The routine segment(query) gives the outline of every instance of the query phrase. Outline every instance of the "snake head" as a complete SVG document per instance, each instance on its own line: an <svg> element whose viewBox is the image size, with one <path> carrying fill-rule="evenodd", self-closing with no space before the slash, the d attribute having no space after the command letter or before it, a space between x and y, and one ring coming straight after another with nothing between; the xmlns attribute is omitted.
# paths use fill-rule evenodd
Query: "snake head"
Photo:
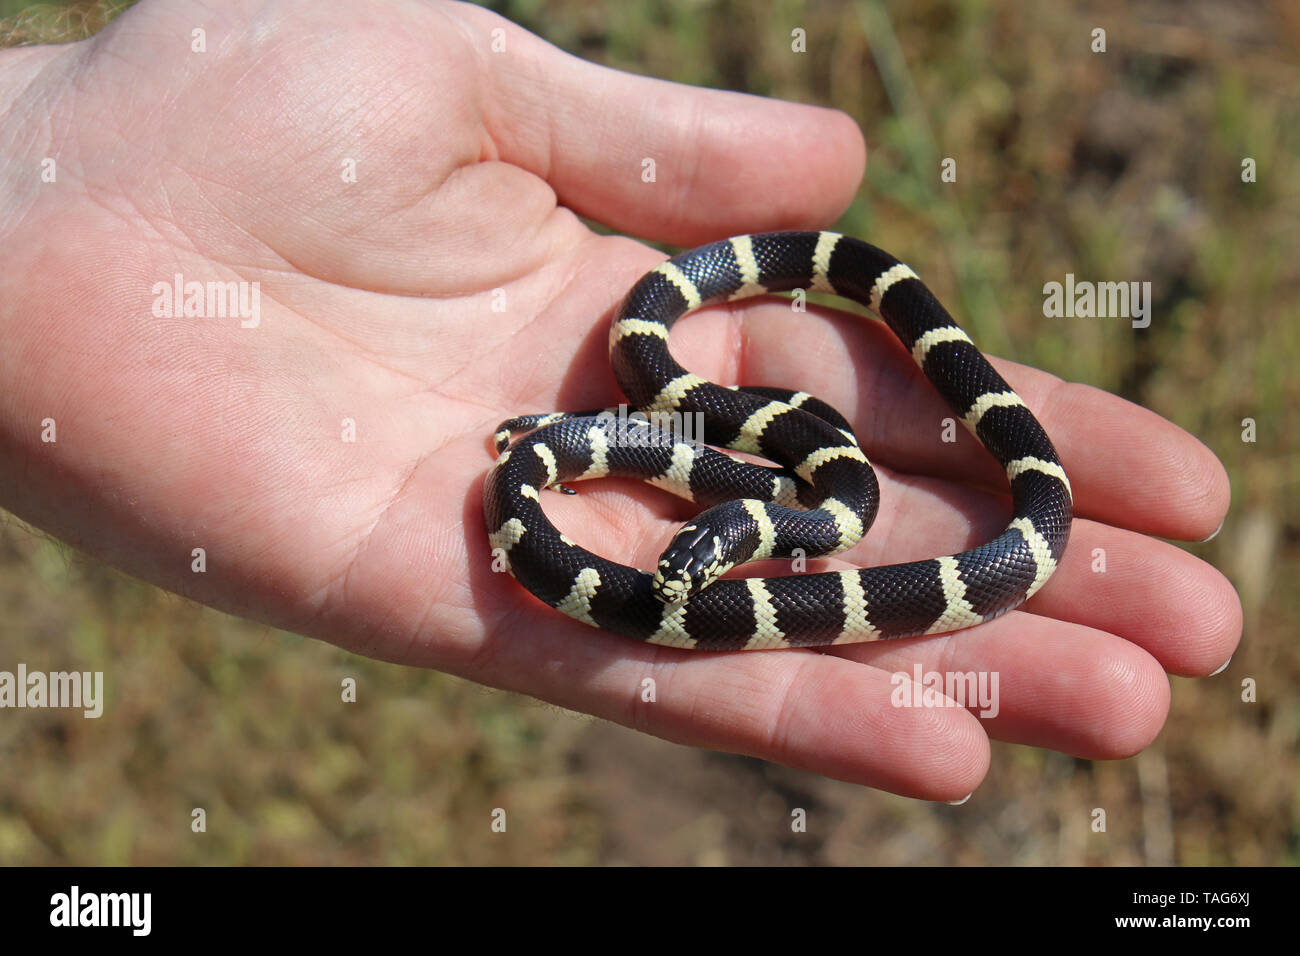
<svg viewBox="0 0 1300 956"><path fill-rule="evenodd" d="M722 539L706 527L689 524L680 530L660 557L652 585L655 596L664 604L677 605L690 599L732 567L722 556Z"/></svg>

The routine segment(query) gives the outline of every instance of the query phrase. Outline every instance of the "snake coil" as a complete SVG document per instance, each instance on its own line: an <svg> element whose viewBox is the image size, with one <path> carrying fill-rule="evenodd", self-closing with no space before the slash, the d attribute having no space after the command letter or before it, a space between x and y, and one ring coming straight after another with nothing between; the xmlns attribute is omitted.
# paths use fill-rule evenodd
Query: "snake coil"
<svg viewBox="0 0 1300 956"><path fill-rule="evenodd" d="M493 552L505 555L512 576L543 602L590 625L656 644L713 650L778 648L847 643L953 631L983 623L1022 603L1050 578L1066 546L1073 511L1070 486L1055 450L1036 419L907 265L866 242L824 231L742 235L686 252L662 263L635 284L616 312L610 334L611 363L620 386L640 415L619 415L611 411L525 415L501 423L495 435L499 456L484 485L485 520ZM668 352L668 332L677 318L709 302L798 289L833 293L865 305L884 320L960 419L1005 469L1013 496L1013 519L1003 533L988 544L954 555L889 566L764 578L718 579L729 569L750 559L834 554L855 545L874 519L880 494L874 473L846 420L834 408L802 392L779 388L723 387L683 370ZM654 574L599 558L560 533L544 515L539 496L548 486L606 476L642 478L706 509L674 535ZM716 448L755 453L779 464L775 469L743 462ZM682 422L702 421L704 435L692 436ZM507 449L512 434L529 432Z"/></svg>

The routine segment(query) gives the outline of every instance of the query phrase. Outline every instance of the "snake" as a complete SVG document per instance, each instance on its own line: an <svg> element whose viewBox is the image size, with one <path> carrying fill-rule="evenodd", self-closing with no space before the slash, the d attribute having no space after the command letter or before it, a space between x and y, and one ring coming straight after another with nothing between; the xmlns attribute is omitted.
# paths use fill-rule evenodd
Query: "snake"
<svg viewBox="0 0 1300 956"><path fill-rule="evenodd" d="M541 602L589 626L651 644L714 651L815 647L958 631L985 623L1018 606L1043 587L1063 558L1072 519L1074 497L1059 456L1040 423L910 267L865 241L825 230L747 234L704 245L667 259L636 281L614 312L609 335L610 366L628 402L608 409L518 415L499 424L493 436L498 456L483 485L484 520L495 570L504 570ZM748 561L818 557L848 550L863 537L879 509L879 481L849 421L831 405L805 392L776 386L719 385L683 369L669 353L669 331L680 317L704 305L795 290L832 294L864 306L888 326L959 420L1000 464L1010 485L1012 518L998 538L961 553L890 565L761 577L723 576ZM554 526L542 508L544 490L574 493L571 483L610 476L637 478L695 504L701 510L672 536L652 572L614 562L588 551ZM799 338L791 332L788 347L798 355ZM769 466L727 452L739 452L771 462Z"/></svg>

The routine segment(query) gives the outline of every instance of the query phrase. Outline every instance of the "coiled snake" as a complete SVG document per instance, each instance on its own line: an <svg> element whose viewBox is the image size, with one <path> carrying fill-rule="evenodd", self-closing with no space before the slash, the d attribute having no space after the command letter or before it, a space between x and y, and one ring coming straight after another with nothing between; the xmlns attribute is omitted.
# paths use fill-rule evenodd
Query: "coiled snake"
<svg viewBox="0 0 1300 956"><path fill-rule="evenodd" d="M866 242L825 231L744 235L703 246L663 262L637 282L614 314L609 350L616 380L640 416L610 411L520 416L502 423L495 436L499 456L484 485L485 520L492 548L520 583L542 601L587 624L656 644L713 650L777 648L847 643L952 631L983 623L1018 605L1041 588L1057 566L1067 542L1073 509L1070 486L1055 450L1036 419L907 265ZM879 498L877 480L847 421L826 403L791 389L718 386L682 369L668 352L668 329L685 313L709 302L796 289L830 292L860 303L882 317L957 415L1004 468L1012 490L1014 519L996 540L960 554L889 566L764 578L717 579L734 565L759 558L828 555L853 546L874 520ZM653 574L592 555L552 526L539 502L547 486L605 476L638 477L706 508L675 535ZM781 466L772 468L746 463L708 445L761 455ZM691 435L686 423L702 421L704 435ZM530 432L506 450L511 434Z"/></svg>

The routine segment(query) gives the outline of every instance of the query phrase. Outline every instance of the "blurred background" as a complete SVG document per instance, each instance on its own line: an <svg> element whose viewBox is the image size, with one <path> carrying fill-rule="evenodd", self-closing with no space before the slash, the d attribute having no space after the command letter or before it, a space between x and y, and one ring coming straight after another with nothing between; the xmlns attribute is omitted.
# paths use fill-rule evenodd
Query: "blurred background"
<svg viewBox="0 0 1300 956"><path fill-rule="evenodd" d="M439 674L389 665L214 612L114 572L0 511L0 670L105 670L109 719L84 720L76 710L0 711L0 864L237 864L1294 864L1300 861L1300 649L1300 500L1300 255L1300 4L1287 0L1040 4L974 0L711 2L700 0L501 0L487 5L577 56L640 74L837 107L857 118L870 147L866 181L838 229L873 240L916 267L986 350L1112 391L1168 417L1206 442L1229 468L1233 505L1220 535L1190 549L1231 577L1245 604L1245 639L1225 674L1201 682L1174 678L1171 714L1161 737L1138 758L1097 763L995 741L988 779L963 807L925 804L742 758L679 747L577 714ZM1070 273L1099 280L1150 279L1155 299L1151 327L1137 332L1121 319L1044 319L1042 285ZM92 33L126 4L31 5L23 0L0 0L0 43L54 42ZM509 807L509 835L489 833L486 807ZM339 681L351 675L363 688L358 704L339 706ZM808 833L790 833L790 808L808 810ZM191 808L207 809L207 833L190 832ZM1091 808L1106 808L1108 832L1090 832ZM939 181L943 158L957 158L957 183ZM1106 29L1106 53L1090 52L1095 27ZM805 30L807 53L791 52L793 29ZM1257 703L1241 701L1244 679L1257 681ZM1243 159L1255 160L1257 182L1242 183ZM1255 441L1243 441L1243 419L1255 421Z"/></svg>

